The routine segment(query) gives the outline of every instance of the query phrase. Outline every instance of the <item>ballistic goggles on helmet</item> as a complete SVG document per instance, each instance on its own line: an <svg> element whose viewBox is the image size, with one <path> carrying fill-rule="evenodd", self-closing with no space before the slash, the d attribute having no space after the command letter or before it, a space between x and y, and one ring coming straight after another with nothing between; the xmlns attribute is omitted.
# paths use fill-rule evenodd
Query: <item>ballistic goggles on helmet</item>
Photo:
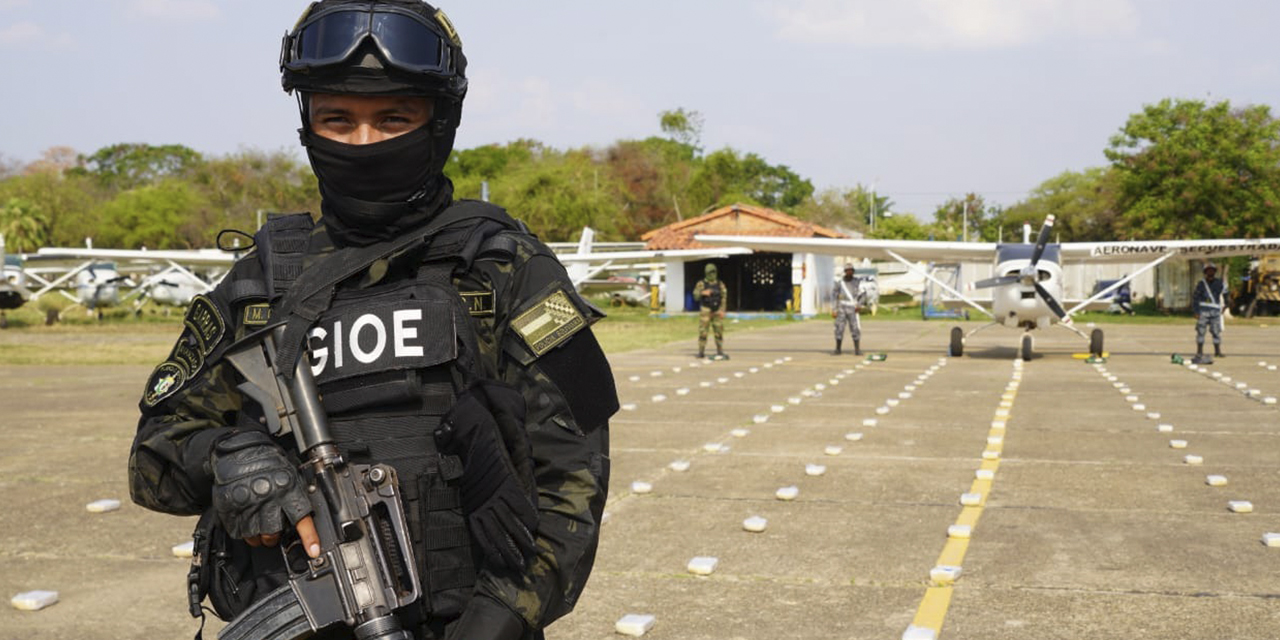
<svg viewBox="0 0 1280 640"><path fill-rule="evenodd" d="M399 70L414 73L452 75L456 71L452 47L460 47L459 38L444 13L437 10L436 23L402 6L372 3L355 3L322 10L305 16L293 31L285 36L282 45L280 65L282 70L303 72L344 62L366 41L371 41L388 64Z"/></svg>

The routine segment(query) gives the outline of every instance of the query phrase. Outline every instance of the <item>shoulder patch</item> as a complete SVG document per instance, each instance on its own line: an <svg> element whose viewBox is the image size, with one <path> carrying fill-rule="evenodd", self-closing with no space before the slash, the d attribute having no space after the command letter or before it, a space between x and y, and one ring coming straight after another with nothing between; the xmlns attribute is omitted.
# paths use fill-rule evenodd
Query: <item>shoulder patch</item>
<svg viewBox="0 0 1280 640"><path fill-rule="evenodd" d="M493 291L459 291L462 299L472 317L489 317L494 315L495 309L495 295Z"/></svg>
<svg viewBox="0 0 1280 640"><path fill-rule="evenodd" d="M192 331L199 342L199 347L205 356L210 354L224 335L226 331L226 323L217 307L207 296L198 295L193 300L184 320L186 327Z"/></svg>
<svg viewBox="0 0 1280 640"><path fill-rule="evenodd" d="M158 366L148 379L144 393L143 402L149 407L153 407L172 395L182 387L188 378L181 364L171 361L166 361Z"/></svg>
<svg viewBox="0 0 1280 640"><path fill-rule="evenodd" d="M250 304L243 308L242 324L257 326L265 325L269 322L271 314L271 308L269 303Z"/></svg>
<svg viewBox="0 0 1280 640"><path fill-rule="evenodd" d="M540 356L563 342L575 333L587 325L583 316L564 291L557 290L514 319L511 323L512 327L536 356Z"/></svg>

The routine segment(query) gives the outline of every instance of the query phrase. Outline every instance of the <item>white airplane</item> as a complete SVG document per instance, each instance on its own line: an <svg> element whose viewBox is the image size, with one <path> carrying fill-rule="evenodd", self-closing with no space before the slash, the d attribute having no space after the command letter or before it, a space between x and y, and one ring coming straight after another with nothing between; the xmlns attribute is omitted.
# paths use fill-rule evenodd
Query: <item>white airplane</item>
<svg viewBox="0 0 1280 640"><path fill-rule="evenodd" d="M26 274L22 267L21 259L17 256L8 256L5 251L4 236L0 233L0 328L7 328L8 322L5 311L19 308L31 298L32 293L25 285Z"/></svg>
<svg viewBox="0 0 1280 640"><path fill-rule="evenodd" d="M1035 243L1031 243L1029 227L1022 243L992 243L759 237L747 236L699 235L695 239L706 244L753 248L762 251L832 254L896 260L955 297L948 303L969 305L993 320L965 334L959 326L951 329L950 354L960 356L967 337L996 324L1023 330L1020 348L1022 359L1030 359L1035 347L1030 331L1059 325L1089 340L1091 354L1103 354L1103 330L1095 329L1087 336L1072 324L1072 316L1083 310L1107 308L1113 292L1143 273L1172 258L1212 258L1280 252L1280 238L1255 239L1087 242L1049 243L1055 216L1049 215ZM1084 300L1064 300L1061 260L1096 262L1133 262L1149 258L1150 262ZM991 300L974 300L919 266L916 262L977 262L994 259L996 277L973 283L972 289L993 288Z"/></svg>
<svg viewBox="0 0 1280 640"><path fill-rule="evenodd" d="M37 297L54 290L80 305L101 315L101 308L133 302L136 313L148 298L163 305L186 306L197 295L209 292L236 260L236 254L215 249L158 251L90 248L40 248L34 257L46 261L82 261L52 279L39 278L43 287L31 295ZM122 271L147 273L136 284L123 274ZM208 270L215 274L209 279L201 278L191 270L197 268ZM128 293L121 295L121 287L131 288ZM119 268L118 263L128 264L125 269ZM74 295L66 290L69 286L75 290Z"/></svg>
<svg viewBox="0 0 1280 640"><path fill-rule="evenodd" d="M668 258L694 260L752 253L750 249L737 247L709 248L673 250L643 250L626 248L642 243L594 243L595 231L589 227L584 227L574 253L560 252L555 255L564 266L576 289L583 294L607 292L613 297L629 304L649 297L647 287L639 287L637 280L617 277L601 277L606 271L648 271L649 282L657 282L665 267L663 261ZM622 250L596 251L601 247L611 248L618 247ZM565 243L560 243L562 250Z"/></svg>

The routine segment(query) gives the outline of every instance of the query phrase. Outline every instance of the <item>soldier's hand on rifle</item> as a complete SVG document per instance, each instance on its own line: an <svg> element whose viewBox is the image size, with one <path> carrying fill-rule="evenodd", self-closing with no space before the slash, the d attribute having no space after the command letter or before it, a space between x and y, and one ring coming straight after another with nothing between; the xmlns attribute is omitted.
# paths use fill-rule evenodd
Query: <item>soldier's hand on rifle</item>
<svg viewBox="0 0 1280 640"><path fill-rule="evenodd" d="M236 433L217 442L211 455L214 480L212 499L213 506L223 527L231 537L243 539L252 546L274 546L287 525L295 525L306 550L313 558L319 554L319 540L310 517L312 507L298 472L285 456L283 451L264 433L255 430Z"/></svg>
<svg viewBox="0 0 1280 640"><path fill-rule="evenodd" d="M521 570L536 551L534 533L537 529L538 513L529 493L521 484L492 413L470 393L464 393L443 419L434 436L440 452L460 457L463 469L460 485L462 505L468 519L471 534L490 560L515 570Z"/></svg>

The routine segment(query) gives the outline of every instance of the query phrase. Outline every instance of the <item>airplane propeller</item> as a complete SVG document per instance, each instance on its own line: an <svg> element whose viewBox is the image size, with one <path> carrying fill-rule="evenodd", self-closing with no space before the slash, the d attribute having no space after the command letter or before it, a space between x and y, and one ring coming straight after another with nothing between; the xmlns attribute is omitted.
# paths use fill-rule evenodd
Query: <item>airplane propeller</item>
<svg viewBox="0 0 1280 640"><path fill-rule="evenodd" d="M1039 283L1039 271L1037 267L1039 261L1042 257L1047 246L1056 217L1051 214L1047 218L1040 231L1029 263L1021 269L1018 274L995 277L986 279L976 282L972 285L974 289L978 289L1009 285L1019 283L1033 287L1037 293L1060 319L1066 319L1066 312L1052 294Z"/></svg>

